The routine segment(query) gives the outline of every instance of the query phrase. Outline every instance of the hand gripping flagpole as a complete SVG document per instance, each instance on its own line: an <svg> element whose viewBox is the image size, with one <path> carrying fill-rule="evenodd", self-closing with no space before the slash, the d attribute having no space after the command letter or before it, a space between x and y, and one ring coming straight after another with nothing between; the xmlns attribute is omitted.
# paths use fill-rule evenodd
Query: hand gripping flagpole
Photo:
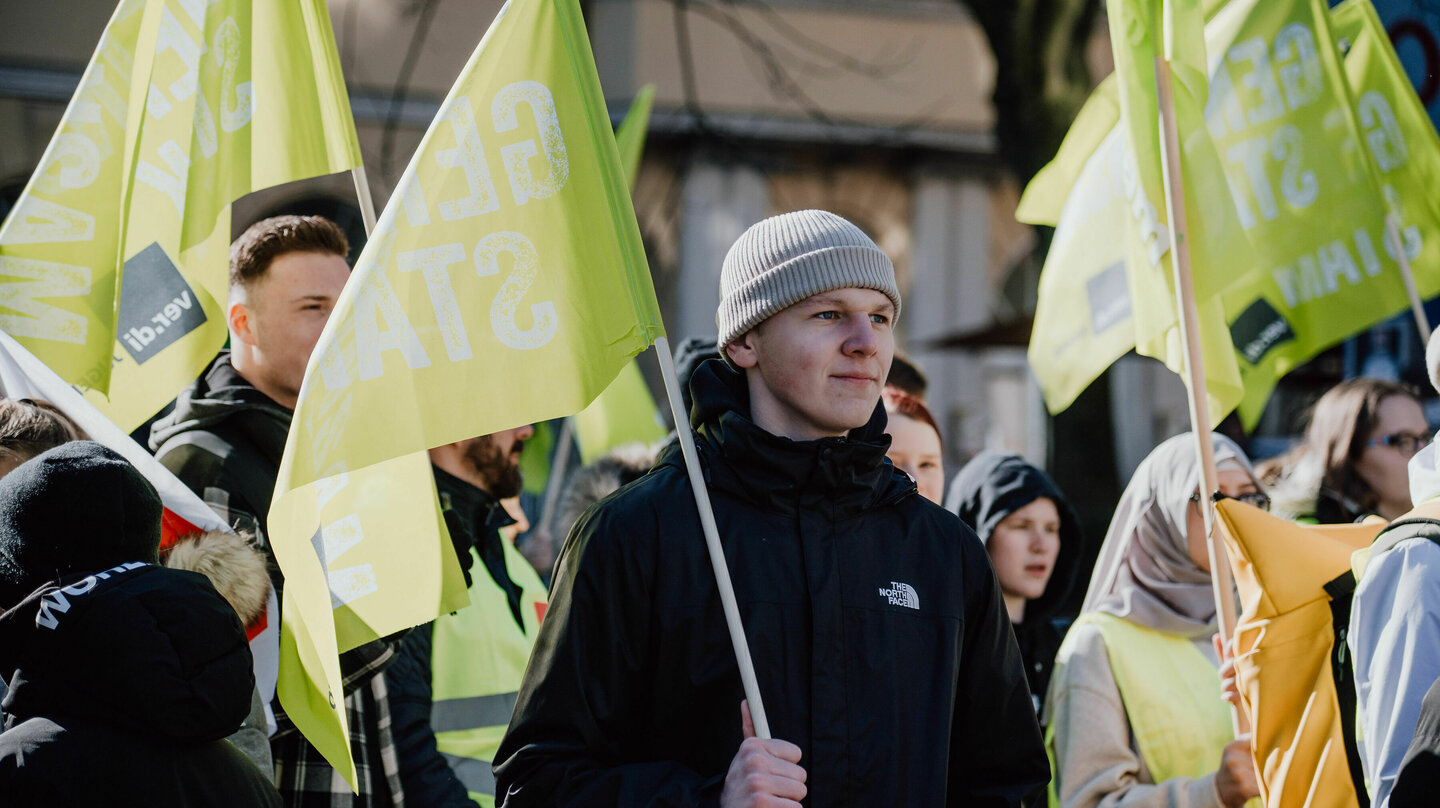
<svg viewBox="0 0 1440 808"><path fill-rule="evenodd" d="M1213 494L1218 491L1218 476L1211 433L1203 360L1199 336L1198 315L1193 286L1178 132L1169 63L1161 56L1155 59L1157 99L1159 109L1165 186L1168 204L1172 246L1170 250L1181 335L1184 344L1191 424L1198 445L1202 482L1201 504L1211 572L1212 588L1222 641L1228 645L1234 638L1237 617L1233 595L1234 583L1225 547L1216 539ZM1232 728L1236 736L1249 732L1248 720L1240 710L1231 705Z"/></svg>
<svg viewBox="0 0 1440 808"><path fill-rule="evenodd" d="M721 602L735 653L756 736L763 739L770 739L771 735L754 668L745 635L726 560L723 553L711 504L701 468L688 416L684 411L672 353L667 338L662 336L655 340L655 348L696 504L719 591Z"/></svg>

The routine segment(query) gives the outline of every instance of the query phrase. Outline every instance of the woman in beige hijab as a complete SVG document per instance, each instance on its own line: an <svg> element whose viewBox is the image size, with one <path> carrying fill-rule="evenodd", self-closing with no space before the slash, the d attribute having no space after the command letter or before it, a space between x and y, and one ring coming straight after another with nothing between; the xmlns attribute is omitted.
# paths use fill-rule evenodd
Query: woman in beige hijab
<svg viewBox="0 0 1440 808"><path fill-rule="evenodd" d="M1121 498L1100 553L1082 611L1059 651L1047 701L1047 745L1052 755L1051 804L1066 808L1164 806L1176 808L1239 806L1258 793L1248 741L1232 741L1228 709L1222 698L1212 638L1216 623L1200 497L1195 437L1189 433L1162 442L1140 465ZM1229 438L1213 435L1221 494L1267 505L1246 455Z"/></svg>

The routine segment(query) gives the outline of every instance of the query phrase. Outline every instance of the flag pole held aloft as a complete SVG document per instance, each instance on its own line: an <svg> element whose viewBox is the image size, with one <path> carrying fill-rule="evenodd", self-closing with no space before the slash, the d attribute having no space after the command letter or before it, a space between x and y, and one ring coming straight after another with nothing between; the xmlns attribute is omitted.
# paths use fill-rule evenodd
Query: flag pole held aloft
<svg viewBox="0 0 1440 808"><path fill-rule="evenodd" d="M1233 638L1237 619L1233 596L1233 581L1225 548L1214 535L1215 515L1211 495L1218 491L1218 475L1211 436L1209 407L1205 391L1205 378L1199 331L1199 321L1193 285L1182 175L1179 163L1179 142L1169 64L1162 56L1155 59L1156 86L1160 115L1164 177L1169 208L1172 243L1170 251L1181 334L1184 345L1191 425L1198 445L1202 485L1201 505L1205 529L1213 592L1222 640L1228 643ZM1232 706L1232 724L1237 736L1249 730L1244 715Z"/></svg>
<svg viewBox="0 0 1440 808"><path fill-rule="evenodd" d="M1423 344L1428 344L1431 331L1423 306L1400 232L1396 214L1390 211L1385 218L1386 235L1394 252L1410 305Z"/></svg>
<svg viewBox="0 0 1440 808"><path fill-rule="evenodd" d="M372 193L369 186L367 173L364 166L360 165L350 171L356 188L357 196L367 239L374 231L377 220Z"/></svg>
<svg viewBox="0 0 1440 808"><path fill-rule="evenodd" d="M726 560L723 553L715 520L688 417L684 410L672 353L666 337L655 339L656 352L685 462L686 469L692 488L712 566L714 570L722 606L736 656L742 683L757 738L768 739L772 737L746 638Z"/></svg>

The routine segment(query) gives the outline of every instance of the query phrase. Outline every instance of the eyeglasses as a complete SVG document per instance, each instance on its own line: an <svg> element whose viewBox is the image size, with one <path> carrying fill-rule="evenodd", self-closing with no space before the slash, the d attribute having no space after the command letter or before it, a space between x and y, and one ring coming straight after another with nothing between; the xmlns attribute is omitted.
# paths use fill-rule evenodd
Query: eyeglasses
<svg viewBox="0 0 1440 808"><path fill-rule="evenodd" d="M1234 499L1265 511L1269 511L1271 504L1271 500L1264 492L1253 491L1234 496L1218 492L1213 496L1216 502L1222 499ZM1201 499L1201 495L1198 491L1189 498L1190 503L1198 509Z"/></svg>
<svg viewBox="0 0 1440 808"><path fill-rule="evenodd" d="M1412 456L1431 442L1431 435L1414 433L1399 432L1368 440L1366 446L1382 446L1396 449L1406 456Z"/></svg>

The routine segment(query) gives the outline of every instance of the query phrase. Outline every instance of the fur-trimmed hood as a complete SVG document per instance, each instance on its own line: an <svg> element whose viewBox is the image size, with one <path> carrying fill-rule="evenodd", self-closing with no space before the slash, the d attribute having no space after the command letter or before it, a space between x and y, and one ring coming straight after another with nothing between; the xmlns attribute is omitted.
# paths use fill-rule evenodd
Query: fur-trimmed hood
<svg viewBox="0 0 1440 808"><path fill-rule="evenodd" d="M636 443L618 447L589 465L575 472L567 481L553 527L557 532L554 537L562 543L587 509L623 486L645 475L656 462L657 451L655 447Z"/></svg>
<svg viewBox="0 0 1440 808"><path fill-rule="evenodd" d="M265 555L243 535L219 531L183 535L163 556L165 567L199 573L205 576L236 612L244 625L250 625L265 612L267 598L271 586Z"/></svg>

